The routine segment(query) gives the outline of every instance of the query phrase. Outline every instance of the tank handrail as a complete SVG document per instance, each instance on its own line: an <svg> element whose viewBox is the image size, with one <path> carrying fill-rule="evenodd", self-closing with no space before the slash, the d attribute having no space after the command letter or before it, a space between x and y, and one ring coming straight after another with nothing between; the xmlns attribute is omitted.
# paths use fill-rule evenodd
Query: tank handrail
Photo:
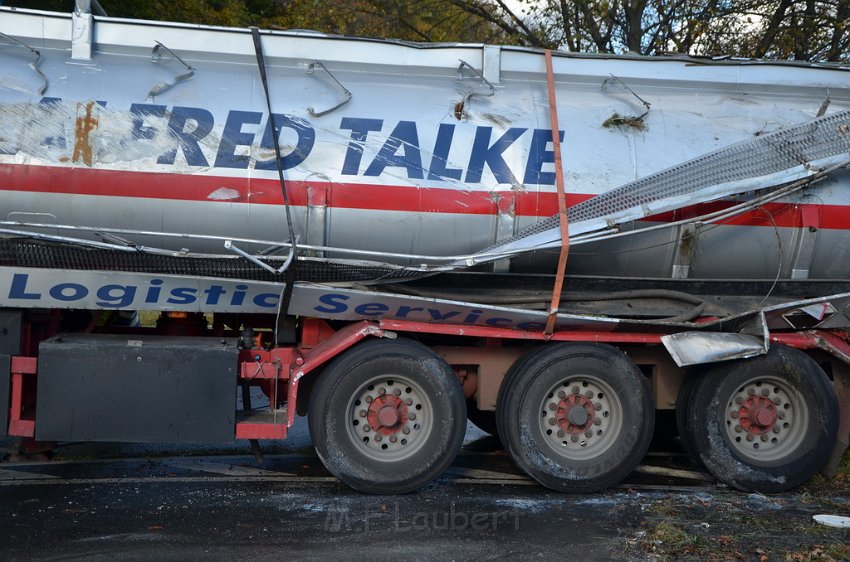
<svg viewBox="0 0 850 562"><path fill-rule="evenodd" d="M321 61L312 61L307 68L307 74L313 75L315 67L321 68L328 76L340 91L342 93L343 99L332 107L321 111L316 111L312 106L307 108L307 109L311 116L316 117L320 117L330 113L344 106L350 102L353 96L351 92L346 88L339 81L327 68Z"/></svg>
<svg viewBox="0 0 850 562"><path fill-rule="evenodd" d="M35 60L28 65L43 79L43 85L38 91L38 95L42 95L47 91L49 84L48 78L43 73L40 69L39 66L41 59L41 52L31 47L25 43L4 33L0 32L0 36L14 43L27 49L36 56Z"/></svg>
<svg viewBox="0 0 850 562"><path fill-rule="evenodd" d="M160 49L164 51L185 66L188 71L175 77L170 81L164 81L156 84L152 87L147 96L147 100L152 100L158 95L172 88L182 82L189 80L194 76L196 69L187 63L179 56L159 41L155 41L155 45L152 50L151 59L151 63L158 63L161 59Z"/></svg>

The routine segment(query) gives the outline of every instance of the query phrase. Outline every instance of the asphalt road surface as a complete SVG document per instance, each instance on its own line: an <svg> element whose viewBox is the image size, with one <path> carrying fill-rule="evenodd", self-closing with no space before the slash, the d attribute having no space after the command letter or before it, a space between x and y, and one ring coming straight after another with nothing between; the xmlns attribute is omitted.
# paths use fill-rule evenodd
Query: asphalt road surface
<svg viewBox="0 0 850 562"><path fill-rule="evenodd" d="M650 453L639 470L617 489L593 495L563 495L546 490L518 472L494 439L470 425L462 453L445 475L420 492L399 496L370 496L355 492L329 476L312 450L301 419L289 440L273 447L266 442L263 463L258 463L247 444L212 447L204 445L65 444L51 461L13 458L0 465L0 560L271 560L368 559L385 560L571 559L580 560L709 559L782 560L788 556L838 552L848 538L842 531L821 527L810 518L814 513L850 513L850 495L804 493L769 497L730 491L694 467L684 455L666 452Z"/></svg>

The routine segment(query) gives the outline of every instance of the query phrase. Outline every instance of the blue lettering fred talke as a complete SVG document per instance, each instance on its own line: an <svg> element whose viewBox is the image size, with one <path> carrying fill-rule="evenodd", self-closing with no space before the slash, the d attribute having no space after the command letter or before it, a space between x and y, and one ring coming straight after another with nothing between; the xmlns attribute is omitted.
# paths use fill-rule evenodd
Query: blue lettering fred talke
<svg viewBox="0 0 850 562"><path fill-rule="evenodd" d="M531 185L555 185L552 130L512 127L502 130L466 123L444 123L424 125L411 120L390 121L385 119L345 116L338 123L339 134L332 140L341 148L337 172L343 176L379 177L389 171L394 176L404 173L407 179L478 184L485 180L485 171L489 170L497 185L512 185L518 180ZM136 140L152 140L158 132L150 120L163 120L173 144L158 156L157 164L174 165L179 151L189 166L235 169L248 169L251 165L250 147L258 146L265 155L274 150L274 135L285 136L288 149L281 159L282 168L287 171L305 163L317 145L317 131L307 119L295 115L274 113L274 123L261 111L228 110L216 147L209 148L210 140L215 142L216 116L208 109L178 105L170 106L148 103L132 103L129 108L132 124L131 137ZM524 171L512 170L504 154L513 146L521 146L527 150ZM68 146L62 132L43 140L41 144L56 147ZM278 164L272 158L255 160L254 169L274 171ZM64 100L46 96L39 103L45 107L57 107ZM366 144L380 146L373 158L364 158ZM423 132L433 133L427 147L420 140ZM455 147L454 163L449 163L453 147L461 141L466 145ZM101 100L96 103L105 108L109 102ZM560 141L565 139L565 131L559 131ZM458 132L465 129L462 141Z"/></svg>

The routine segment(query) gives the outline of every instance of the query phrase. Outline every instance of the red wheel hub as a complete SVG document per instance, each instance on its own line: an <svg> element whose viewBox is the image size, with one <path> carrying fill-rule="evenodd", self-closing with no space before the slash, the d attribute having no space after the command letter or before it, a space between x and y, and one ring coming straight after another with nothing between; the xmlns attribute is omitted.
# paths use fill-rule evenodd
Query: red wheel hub
<svg viewBox="0 0 850 562"><path fill-rule="evenodd" d="M777 419L777 411L776 406L772 401L765 397L759 396L749 396L742 404L738 412L738 421L742 428L747 432L754 435L760 435L769 432L773 427Z"/></svg>
<svg viewBox="0 0 850 562"><path fill-rule="evenodd" d="M571 434L578 434L583 433L593 424L595 416L595 409L593 404L590 400L583 396L578 394L571 394L562 399L557 405L556 414L556 419L559 427L564 431Z"/></svg>
<svg viewBox="0 0 850 562"><path fill-rule="evenodd" d="M408 421L408 408L404 401L395 396L389 395L385 395L375 398L370 404L367 413L367 419L369 424L374 431L383 435L390 435L399 432Z"/></svg>

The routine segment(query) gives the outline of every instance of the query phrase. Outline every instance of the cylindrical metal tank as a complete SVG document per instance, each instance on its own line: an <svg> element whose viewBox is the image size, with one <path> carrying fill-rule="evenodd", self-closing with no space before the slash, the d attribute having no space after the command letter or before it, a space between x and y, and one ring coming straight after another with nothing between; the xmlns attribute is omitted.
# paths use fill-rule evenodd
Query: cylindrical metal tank
<svg viewBox="0 0 850 562"><path fill-rule="evenodd" d="M265 247L243 240L287 241L288 235L273 146L273 133L250 30L133 21L0 8L0 156L0 199L6 232L30 231L55 236L113 241L200 253L225 254L224 240L237 240L251 252ZM558 211L543 52L523 48L449 44L427 45L335 37L303 32L262 32L262 41L295 232L310 254L415 264L419 256L453 256L477 252ZM568 204L572 204L717 149L815 118L821 110L831 113L850 108L850 70L836 66L662 57L648 58L555 54L554 73ZM850 278L850 174L841 170L807 190L721 224L696 229L684 226L574 248L568 261L570 274L642 277L759 278ZM547 271L553 254L541 252L494 266L524 271ZM377 252L383 255L332 252L332 247ZM696 211L690 208L662 219L671 221ZM655 223L641 221L627 229Z"/></svg>

